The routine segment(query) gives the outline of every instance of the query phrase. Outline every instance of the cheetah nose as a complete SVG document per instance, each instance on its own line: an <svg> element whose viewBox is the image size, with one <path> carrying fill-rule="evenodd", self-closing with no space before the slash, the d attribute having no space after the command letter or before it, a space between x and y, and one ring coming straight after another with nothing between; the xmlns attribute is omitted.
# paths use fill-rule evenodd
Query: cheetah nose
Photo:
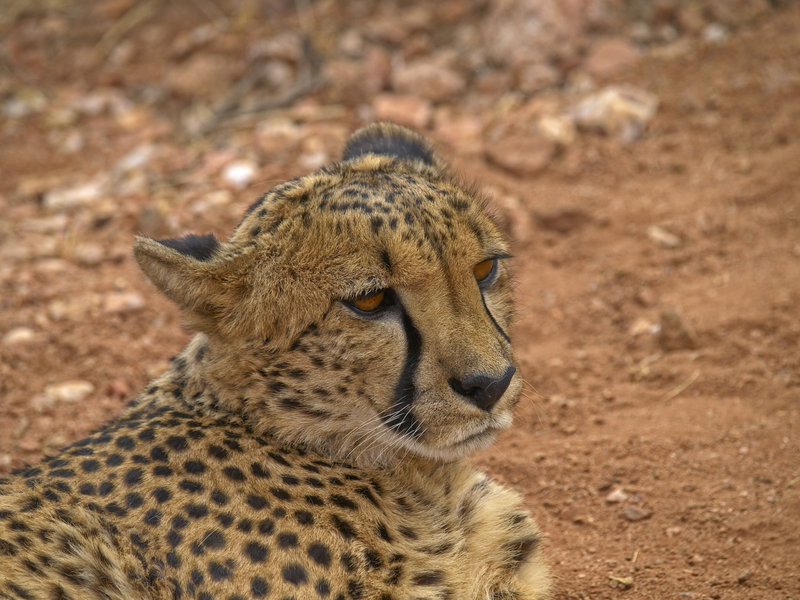
<svg viewBox="0 0 800 600"><path fill-rule="evenodd" d="M474 405L488 412L492 409L503 395L508 387L516 370L514 366L509 366L503 375L495 377L482 373L473 374L463 379L453 377L448 380L450 387L457 393L465 397Z"/></svg>

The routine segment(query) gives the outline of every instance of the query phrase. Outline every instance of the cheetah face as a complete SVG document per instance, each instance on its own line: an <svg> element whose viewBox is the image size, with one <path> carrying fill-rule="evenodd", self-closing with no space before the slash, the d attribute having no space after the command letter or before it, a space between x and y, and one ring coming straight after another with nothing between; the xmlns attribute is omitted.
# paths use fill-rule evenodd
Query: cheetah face
<svg viewBox="0 0 800 600"><path fill-rule="evenodd" d="M360 130L349 139L342 162L276 188L252 205L228 243L219 243L211 236L158 241L139 238L135 251L142 269L165 293L182 306L188 319L207 336L210 355L218 357L214 376L230 379L216 388L236 388L240 410L256 428L356 463L389 463L410 453L438 460L454 460L492 443L497 433L510 425L522 384L507 332L512 309L508 266L508 245L477 199L447 177L443 163L422 138L400 127L381 123Z"/></svg>

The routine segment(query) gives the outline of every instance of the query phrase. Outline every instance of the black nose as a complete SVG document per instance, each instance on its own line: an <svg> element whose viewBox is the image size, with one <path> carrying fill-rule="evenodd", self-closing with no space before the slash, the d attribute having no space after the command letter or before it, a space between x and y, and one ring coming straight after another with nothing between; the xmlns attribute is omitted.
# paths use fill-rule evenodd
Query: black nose
<svg viewBox="0 0 800 600"><path fill-rule="evenodd" d="M516 370L514 366L509 366L503 375L499 377L494 377L481 373L472 374L463 379L453 377L448 380L450 387L457 393L465 397L474 405L488 412L492 409L506 391Z"/></svg>

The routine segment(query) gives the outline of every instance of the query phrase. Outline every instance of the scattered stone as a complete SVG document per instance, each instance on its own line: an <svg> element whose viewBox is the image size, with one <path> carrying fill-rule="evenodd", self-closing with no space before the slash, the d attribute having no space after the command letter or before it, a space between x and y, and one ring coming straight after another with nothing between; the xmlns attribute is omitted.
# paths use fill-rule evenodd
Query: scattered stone
<svg viewBox="0 0 800 600"><path fill-rule="evenodd" d="M125 173L137 169L141 169L149 163L156 153L156 148L153 144L145 143L134 148L119 160L114 167L117 172Z"/></svg>
<svg viewBox="0 0 800 600"><path fill-rule="evenodd" d="M749 570L746 570L739 574L736 579L736 583L741 585L745 583L750 579L752 574Z"/></svg>
<svg viewBox="0 0 800 600"><path fill-rule="evenodd" d="M47 385L44 390L44 394L55 402L69 403L73 403L81 401L94 392L95 387L91 382L80 380L71 380L55 384Z"/></svg>
<svg viewBox="0 0 800 600"><path fill-rule="evenodd" d="M653 334L659 332L659 326L646 319L643 317L638 317L633 323L629 329L629 335L636 337L645 334Z"/></svg>
<svg viewBox="0 0 800 600"><path fill-rule="evenodd" d="M542 135L512 134L487 146L487 158L496 165L514 174L524 176L534 175L544 170L550 163L556 152L556 145L553 141Z"/></svg>
<svg viewBox="0 0 800 600"><path fill-rule="evenodd" d="M401 94L412 94L436 103L455 99L464 92L466 85L464 77L459 73L443 64L432 61L418 61L397 69L392 73L392 82L394 90Z"/></svg>
<svg viewBox="0 0 800 600"><path fill-rule="evenodd" d="M17 119L25 117L31 114L41 112L46 108L47 102L45 95L40 91L34 88L24 87L18 90L2 104L2 108L0 114L8 118Z"/></svg>
<svg viewBox="0 0 800 600"><path fill-rule="evenodd" d="M5 334L2 339L2 343L7 346L10 346L27 343L33 340L35 336L34 331L30 328L21 326L12 329Z"/></svg>
<svg viewBox="0 0 800 600"><path fill-rule="evenodd" d="M717 45L724 44L730 36L728 29L723 25L719 23L711 23L704 28L702 34L703 40L708 43Z"/></svg>
<svg viewBox="0 0 800 600"><path fill-rule="evenodd" d="M606 496L605 501L608 503L621 503L626 501L630 497L621 487L616 488Z"/></svg>
<svg viewBox="0 0 800 600"><path fill-rule="evenodd" d="M115 292L111 292L104 297L103 304L103 310L108 313L122 313L131 312L142 308L145 304L143 297L137 293Z"/></svg>
<svg viewBox="0 0 800 600"><path fill-rule="evenodd" d="M675 308L670 308L663 311L660 316L659 344L664 351L670 351L694 349L698 347L698 341L695 333Z"/></svg>
<svg viewBox="0 0 800 600"><path fill-rule="evenodd" d="M652 289L648 287L644 287L639 289L634 296L636 303L643 307L649 307L655 304L657 299Z"/></svg>
<svg viewBox="0 0 800 600"><path fill-rule="evenodd" d="M589 75L598 79L606 79L620 73L636 64L640 58L640 53L630 42L621 38L610 38L612 39L601 40L592 47L585 61L584 66Z"/></svg>
<svg viewBox="0 0 800 600"><path fill-rule="evenodd" d="M544 136L551 140L560 146L567 146L574 142L576 138L576 131L574 123L569 117L561 115L557 116L550 115L541 117L538 122L538 128Z"/></svg>
<svg viewBox="0 0 800 600"><path fill-rule="evenodd" d="M62 214L54 214L46 217L27 219L22 222L22 230L38 233L54 233L63 231L67 225L68 220L66 215Z"/></svg>
<svg viewBox="0 0 800 600"><path fill-rule="evenodd" d="M658 102L657 96L643 90L629 86L610 86L585 98L573 110L571 115L577 127L590 131L595 131L617 136L624 141L631 141L640 137L656 113Z"/></svg>
<svg viewBox="0 0 800 600"><path fill-rule="evenodd" d="M624 519L631 522L636 522L648 519L652 516L653 512L651 510L635 506L624 506L620 512L620 516Z"/></svg>
<svg viewBox="0 0 800 600"><path fill-rule="evenodd" d="M55 399L52 397L45 394L38 394L31 399L30 404L34 411L40 414L48 411L52 409L55 405Z"/></svg>
<svg viewBox="0 0 800 600"><path fill-rule="evenodd" d="M433 108L431 102L418 96L387 94L379 94L374 98L373 105L376 119L392 121L417 129L425 129L430 125L433 115Z"/></svg>
<svg viewBox="0 0 800 600"><path fill-rule="evenodd" d="M74 258L83 266L95 266L101 263L105 258L106 254L104 249L100 244L93 242L85 242L76 246L73 251Z"/></svg>
<svg viewBox="0 0 800 600"><path fill-rule="evenodd" d="M694 554L687 559L687 563L691 566L694 566L700 564L704 562L704 558L703 556L698 554Z"/></svg>
<svg viewBox="0 0 800 600"><path fill-rule="evenodd" d="M678 248L682 243L682 239L661 227L653 225L647 228L647 234L650 239L661 246L667 248Z"/></svg>
<svg viewBox="0 0 800 600"><path fill-rule="evenodd" d="M229 186L239 190L246 188L254 179L258 171L257 166L251 160L236 160L227 164L222 171L222 178Z"/></svg>
<svg viewBox="0 0 800 600"><path fill-rule="evenodd" d="M592 221L591 216L582 209L575 207L564 207L548 213L536 212L535 217L538 225L545 230L553 231L565 235L579 229Z"/></svg>
<svg viewBox="0 0 800 600"><path fill-rule="evenodd" d="M105 194L107 190L107 183L102 177L97 179L70 187L48 191L44 196L44 206L52 210L61 210L68 209L90 205L95 202Z"/></svg>
<svg viewBox="0 0 800 600"><path fill-rule="evenodd" d="M2 453L4 454L0 454L0 472L6 472L10 467L13 461L13 459L11 455L7 453Z"/></svg>
<svg viewBox="0 0 800 600"><path fill-rule="evenodd" d="M619 589L628 589L633 586L634 582L634 578L629 576L621 577L609 575L608 578L613 582L614 582Z"/></svg>
<svg viewBox="0 0 800 600"><path fill-rule="evenodd" d="M131 393L130 387L125 380L120 379L116 379L111 381L106 385L105 394L111 397L118 398L125 398Z"/></svg>

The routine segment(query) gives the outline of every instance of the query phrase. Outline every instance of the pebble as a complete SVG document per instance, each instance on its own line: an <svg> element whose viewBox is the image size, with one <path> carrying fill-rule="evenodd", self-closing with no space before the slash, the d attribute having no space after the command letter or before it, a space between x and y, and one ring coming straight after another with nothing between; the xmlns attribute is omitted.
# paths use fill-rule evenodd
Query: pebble
<svg viewBox="0 0 800 600"><path fill-rule="evenodd" d="M74 403L82 400L94 392L95 387L91 382L80 380L70 380L55 384L47 385L44 390L44 394L49 398L55 402L70 403Z"/></svg>
<svg viewBox="0 0 800 600"><path fill-rule="evenodd" d="M730 36L728 29L723 25L719 23L711 23L704 28L702 32L702 37L704 41L710 44L720 45L726 42Z"/></svg>
<svg viewBox="0 0 800 600"><path fill-rule="evenodd" d="M606 496L605 501L608 503L621 503L626 501L630 496L620 487L616 488Z"/></svg>
<svg viewBox="0 0 800 600"><path fill-rule="evenodd" d="M257 167L254 162L247 160L236 160L229 163L223 168L222 175L223 180L229 185L235 189L243 189L249 185L255 177L258 171Z"/></svg>
<svg viewBox="0 0 800 600"><path fill-rule="evenodd" d="M750 578L752 574L749 570L745 570L739 575L738 575L736 579L736 583L741 585L742 584L746 583Z"/></svg>
<svg viewBox="0 0 800 600"><path fill-rule="evenodd" d="M463 76L451 68L433 61L419 61L397 69L392 74L392 83L395 90L401 94L412 94L435 103L443 102L454 99L463 93L466 87L466 82Z"/></svg>
<svg viewBox="0 0 800 600"><path fill-rule="evenodd" d="M569 117L561 115L556 116L552 115L547 115L540 118L537 125L543 135L560 146L567 146L574 142L576 138L576 129L574 123Z"/></svg>
<svg viewBox="0 0 800 600"><path fill-rule="evenodd" d="M695 333L678 311L674 308L670 308L663 311L660 316L659 344L664 351L688 350L697 348L699 344Z"/></svg>
<svg viewBox="0 0 800 600"><path fill-rule="evenodd" d="M93 242L85 242L76 246L73 251L74 258L83 266L95 266L101 263L105 258L105 250L100 244Z"/></svg>
<svg viewBox="0 0 800 600"><path fill-rule="evenodd" d="M107 190L107 185L105 180L101 178L100 178L73 186L49 191L44 195L44 206L52 210L60 210L86 206L92 204L104 195Z"/></svg>
<svg viewBox="0 0 800 600"><path fill-rule="evenodd" d="M430 101L413 95L379 94L372 100L376 119L391 121L417 129L425 129L430 125L433 115L433 107Z"/></svg>
<svg viewBox="0 0 800 600"><path fill-rule="evenodd" d="M621 38L612 38L597 42L591 49L584 63L585 68L589 75L598 79L606 79L622 72L636 64L640 58L640 53L630 42Z"/></svg>
<svg viewBox="0 0 800 600"><path fill-rule="evenodd" d="M550 163L556 153L556 144L550 139L542 135L513 134L487 146L487 158L496 165L516 175L534 175L544 170Z"/></svg>
<svg viewBox="0 0 800 600"><path fill-rule="evenodd" d="M156 148L153 144L145 143L136 147L129 152L118 161L115 166L115 170L124 173L135 169L139 169L147 165L155 155Z"/></svg>
<svg viewBox="0 0 800 600"><path fill-rule="evenodd" d="M31 328L21 326L12 329L5 334L2 339L2 343L7 346L9 346L26 343L32 341L36 335Z"/></svg>
<svg viewBox="0 0 800 600"><path fill-rule="evenodd" d="M104 297L103 302L103 310L108 313L122 313L131 312L142 308L145 304L143 297L137 293L121 292L111 292Z"/></svg>
<svg viewBox="0 0 800 600"><path fill-rule="evenodd" d="M633 506L624 506L620 512L620 516L624 519L631 522L636 522L648 519L653 515L652 511L644 508Z"/></svg>
<svg viewBox="0 0 800 600"><path fill-rule="evenodd" d="M647 125L655 115L658 107L658 98L649 92L630 86L609 86L585 98L572 110L571 115L576 125L584 130L595 131L617 136L624 141L630 141L641 137Z"/></svg>
<svg viewBox="0 0 800 600"><path fill-rule="evenodd" d="M666 248L678 248L682 243L682 239L661 227L653 225L647 228L647 234L650 239L659 245Z"/></svg>

